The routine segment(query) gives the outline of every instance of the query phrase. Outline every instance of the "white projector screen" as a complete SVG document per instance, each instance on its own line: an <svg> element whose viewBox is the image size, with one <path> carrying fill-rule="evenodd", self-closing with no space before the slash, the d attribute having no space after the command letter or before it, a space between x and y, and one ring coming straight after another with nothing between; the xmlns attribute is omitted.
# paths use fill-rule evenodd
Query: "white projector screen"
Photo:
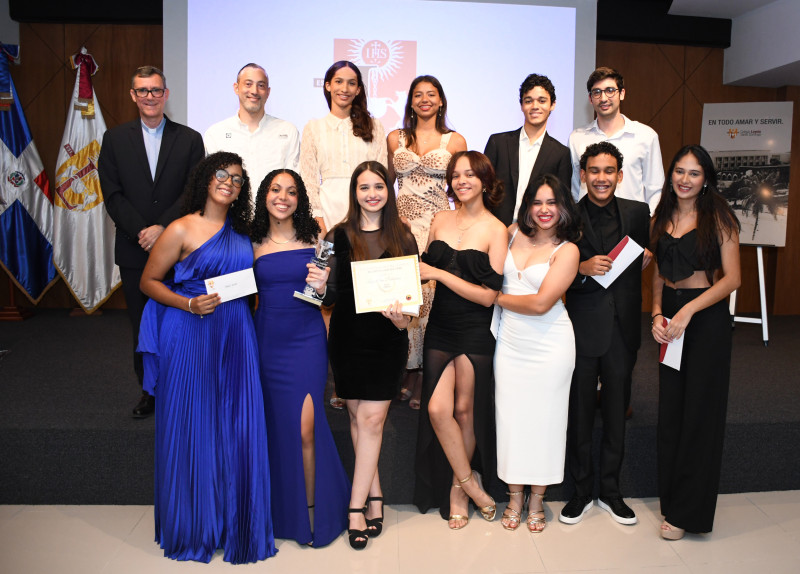
<svg viewBox="0 0 800 574"><path fill-rule="evenodd" d="M517 96L520 83L530 73L546 74L556 86L557 104L548 124L549 133L565 144L574 123L589 121L580 114L586 100L583 80L594 67L594 27L589 38L584 31L594 24L595 6L590 0L538 2L549 6L515 3L465 2L425 0L352 0L341 4L323 0L266 1L260 0L188 0L164 3L165 68L172 94L167 113L203 133L211 124L237 113L238 100L232 88L238 69L252 61L267 69L272 90L267 105L267 113L294 123L301 132L307 120L328 114L320 82L326 70L335 60L348 59L360 66L367 88L370 112L382 122L387 132L401 125L409 82L418 75L429 74L439 78L447 97L449 125L466 137L468 148L482 150L490 134L517 128L523 123ZM580 49L582 38L592 49Z"/></svg>

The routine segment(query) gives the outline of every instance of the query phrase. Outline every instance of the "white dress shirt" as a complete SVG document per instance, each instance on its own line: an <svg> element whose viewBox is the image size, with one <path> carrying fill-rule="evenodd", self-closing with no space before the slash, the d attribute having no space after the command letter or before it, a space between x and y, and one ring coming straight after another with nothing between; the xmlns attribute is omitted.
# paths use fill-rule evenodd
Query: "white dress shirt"
<svg viewBox="0 0 800 574"><path fill-rule="evenodd" d="M524 193L527 188L533 168L541 148L545 132L538 138L531 143L524 127L520 130L519 151L519 162L518 183L516 191L516 200L513 215L513 222L517 221L517 216Z"/></svg>
<svg viewBox="0 0 800 574"><path fill-rule="evenodd" d="M647 125L629 119L623 115L624 125L620 131L610 136L606 135L599 127L596 120L587 126L575 129L569 136L569 145L573 167L572 190L573 197L577 202L586 192L586 186L580 181L580 157L590 144L607 141L616 146L623 155L623 179L616 189L615 196L649 203L651 215L659 202L664 181L664 172L659 142L657 133Z"/></svg>
<svg viewBox="0 0 800 574"><path fill-rule="evenodd" d="M207 154L222 151L232 152L241 156L251 183L251 195L253 199L260 184L266 175L276 169L291 169L297 171L299 159L300 142L298 129L289 122L266 114L262 118L256 130L251 133L248 126L242 122L237 114L211 126L204 134L204 142Z"/></svg>

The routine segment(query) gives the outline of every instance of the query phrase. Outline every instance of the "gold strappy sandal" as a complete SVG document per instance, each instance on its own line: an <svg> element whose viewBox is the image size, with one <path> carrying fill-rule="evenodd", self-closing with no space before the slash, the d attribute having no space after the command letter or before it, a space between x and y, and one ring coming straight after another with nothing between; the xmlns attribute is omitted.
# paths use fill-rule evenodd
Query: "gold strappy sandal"
<svg viewBox="0 0 800 574"><path fill-rule="evenodd" d="M492 522L496 515L497 506L493 498L490 495L491 504L482 507L478 507L478 510L484 520ZM465 479L458 479L459 484L463 484L473 479L474 477L477 484L480 489L483 490L482 482L477 472L473 470Z"/></svg>
<svg viewBox="0 0 800 574"><path fill-rule="evenodd" d="M542 504L542 509L531 511L529 507L526 523L529 531L532 533L540 533L546 528L546 521L544 509ZM537 497L543 502L545 495L533 492L531 492L531 497L530 501L532 504L533 497ZM542 524L541 528L537 527ZM536 516L540 514L542 516Z"/></svg>
<svg viewBox="0 0 800 574"><path fill-rule="evenodd" d="M519 491L508 491L507 493L509 497L516 496L523 496L523 500L520 507L520 512L510 507L511 498L501 518L501 522L504 529L511 531L515 531L519 526L521 522L521 513L525 502L522 489Z"/></svg>

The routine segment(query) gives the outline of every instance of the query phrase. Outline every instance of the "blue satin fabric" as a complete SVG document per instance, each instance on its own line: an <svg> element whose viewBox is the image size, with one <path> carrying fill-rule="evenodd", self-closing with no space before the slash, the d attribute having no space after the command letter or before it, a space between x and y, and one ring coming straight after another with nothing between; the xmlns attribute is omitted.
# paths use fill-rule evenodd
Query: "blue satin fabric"
<svg viewBox="0 0 800 574"><path fill-rule="evenodd" d="M325 326L318 307L293 297L293 291L303 291L308 271L306 265L314 255L314 248L309 248L263 255L255 261L254 269L259 292L259 305L256 315L256 327L268 430L271 477L273 525L276 537L293 539L302 544L313 542L314 547L325 546L334 540L347 526L347 511L350 494L350 484L337 451L324 409L324 393L327 379L328 361ZM315 492L314 525L309 523L300 427L303 404L307 396L311 397L314 414Z"/></svg>
<svg viewBox="0 0 800 574"><path fill-rule="evenodd" d="M266 427L254 327L246 299L239 299L220 304L210 315L201 316L148 301L140 328L139 351L145 355L145 387L156 395L155 496L155 538L168 558L209 562L218 548L224 549L224 560L234 563L254 562L276 554L270 514L269 470ZM204 293L203 279L252 267L253 255L248 238L233 231L228 221L218 233L176 266L173 291L190 297Z"/></svg>

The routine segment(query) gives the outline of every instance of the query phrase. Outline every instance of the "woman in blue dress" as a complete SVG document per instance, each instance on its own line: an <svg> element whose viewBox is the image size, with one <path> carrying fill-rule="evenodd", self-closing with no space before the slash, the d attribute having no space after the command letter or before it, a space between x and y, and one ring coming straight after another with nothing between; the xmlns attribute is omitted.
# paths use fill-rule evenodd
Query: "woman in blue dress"
<svg viewBox="0 0 800 574"><path fill-rule="evenodd" d="M255 257L254 271L259 292L259 304L256 314L256 328L269 441L273 523L276 536L319 547L329 544L345 529L349 482L340 459L323 409L328 359L325 327L319 307L294 297L294 291L302 291L306 283L323 292L329 272L311 263L320 228L312 216L308 196L301 177L292 170L282 169L268 173L258 190L251 236Z"/></svg>
<svg viewBox="0 0 800 574"><path fill-rule="evenodd" d="M207 294L204 280L252 267L253 255L247 233L250 208L249 182L238 155L219 151L201 161L192 172L187 184L184 216L170 224L153 247L139 287L150 298L141 323L139 347L145 358L145 388L156 397L155 492L155 535L168 558L209 562L218 548L224 549L224 561L244 563L265 559L275 553L271 521L266 427L254 328L246 299L239 298L222 303L219 294ZM164 278L174 268L174 279Z"/></svg>

